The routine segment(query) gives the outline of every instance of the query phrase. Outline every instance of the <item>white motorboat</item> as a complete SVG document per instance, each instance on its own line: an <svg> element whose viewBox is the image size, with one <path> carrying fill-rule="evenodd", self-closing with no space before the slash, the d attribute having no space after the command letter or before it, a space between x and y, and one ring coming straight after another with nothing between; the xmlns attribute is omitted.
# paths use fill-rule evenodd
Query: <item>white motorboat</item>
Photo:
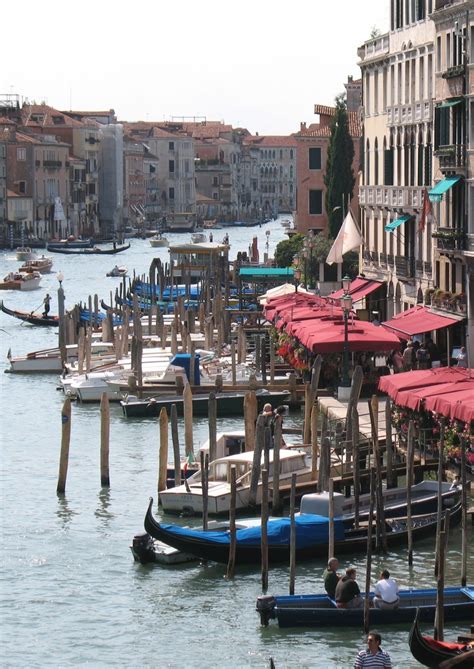
<svg viewBox="0 0 474 669"><path fill-rule="evenodd" d="M4 371L11 373L57 373L63 371L60 352L59 348L48 349L31 352L23 356L13 357L9 351L8 359L11 367ZM102 342L93 342L91 347L93 358L110 349L114 345ZM77 345L67 345L66 350L67 364L71 364L75 360L77 360L78 350Z"/></svg>
<svg viewBox="0 0 474 669"><path fill-rule="evenodd" d="M231 493L231 466L236 465L237 489L236 509L244 509L249 506L250 498L250 487L253 459L254 455L253 450L215 459L209 466L208 513L215 515L229 512ZM202 513L202 486L201 471L197 471L182 485L164 490L159 492L159 498L164 512L185 512L197 514ZM311 480L311 466L307 464L305 451L280 449L280 485L288 485L291 481L292 474L296 473L298 482ZM273 450L269 451L269 486L273 484ZM261 504L262 489L260 480L258 484L256 504ZM264 461L262 453L262 467Z"/></svg>
<svg viewBox="0 0 474 669"><path fill-rule="evenodd" d="M152 247L168 247L169 243L167 238L162 236L160 232L154 236L150 238L149 242Z"/></svg>
<svg viewBox="0 0 474 669"><path fill-rule="evenodd" d="M41 274L37 271L20 271L16 272L9 272L0 283L0 289L3 290L22 290L20 291L34 290L40 287L41 279Z"/></svg>
<svg viewBox="0 0 474 669"><path fill-rule="evenodd" d="M42 274L50 273L53 265L53 259L44 255L39 256L29 260L25 260L23 264L20 268L20 270L25 272L34 271L40 272Z"/></svg>
<svg viewBox="0 0 474 669"><path fill-rule="evenodd" d="M35 254L30 247L25 246L21 246L16 249L16 259L19 261L23 261L30 260L34 259L35 255Z"/></svg>
<svg viewBox="0 0 474 669"><path fill-rule="evenodd" d="M120 266L116 265L105 275L108 277L122 277L127 275L128 269L126 266Z"/></svg>
<svg viewBox="0 0 474 669"><path fill-rule="evenodd" d="M207 236L205 233L201 232L196 232L192 234L191 233L191 238L192 242L197 244L200 243L204 243L208 241Z"/></svg>

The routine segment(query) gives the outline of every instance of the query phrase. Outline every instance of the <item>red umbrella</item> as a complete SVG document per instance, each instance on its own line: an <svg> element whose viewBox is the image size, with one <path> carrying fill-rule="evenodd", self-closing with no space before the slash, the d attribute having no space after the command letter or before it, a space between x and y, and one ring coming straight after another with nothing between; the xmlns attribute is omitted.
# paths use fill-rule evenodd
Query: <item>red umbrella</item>
<svg viewBox="0 0 474 669"><path fill-rule="evenodd" d="M395 401L397 401L397 396L401 391L410 390L414 391L428 387L445 383L451 383L469 378L470 374L468 370L464 368L452 367L441 367L427 370L419 370L401 373L394 375L388 375L380 378L379 383L379 390L386 393Z"/></svg>
<svg viewBox="0 0 474 669"><path fill-rule="evenodd" d="M389 351L399 348L400 344L398 337L371 323L363 321L358 321L348 326L348 343L349 351ZM345 340L345 332L344 325L334 323L332 327L314 331L308 338L307 347L314 352L319 353L341 352L344 348Z"/></svg>
<svg viewBox="0 0 474 669"><path fill-rule="evenodd" d="M445 394L438 395L430 397L425 400L425 407L426 409L443 415L452 419L456 419L468 423L474 420L474 380L472 381L471 388Z"/></svg>
<svg viewBox="0 0 474 669"><path fill-rule="evenodd" d="M421 388L417 390L412 389L398 392L397 397L397 404L407 407L418 411L424 400L426 408L426 401L432 398L443 397L448 398L462 392L470 391L472 397L474 398L474 379L471 381L463 379L453 383L443 383L432 386Z"/></svg>

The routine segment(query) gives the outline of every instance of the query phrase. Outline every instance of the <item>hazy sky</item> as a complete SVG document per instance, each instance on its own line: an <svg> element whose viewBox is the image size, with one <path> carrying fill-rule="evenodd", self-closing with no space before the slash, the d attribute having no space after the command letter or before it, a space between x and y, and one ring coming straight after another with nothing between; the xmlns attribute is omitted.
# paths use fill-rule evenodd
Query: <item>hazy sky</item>
<svg viewBox="0 0 474 669"><path fill-rule="evenodd" d="M389 0L246 0L232 1L204 0L185 1L143 0L107 2L103 0L86 0L76 3L66 0L24 1L20 6L8 1L2 8L2 63L0 69L0 93L16 93L32 101L44 101L56 108L86 110L114 108L120 120L170 120L172 116L203 116L210 120L219 120L263 134L286 134L298 130L300 121L313 122L313 103L331 104L350 74L359 78L357 47L369 37L372 27L387 31Z"/></svg>

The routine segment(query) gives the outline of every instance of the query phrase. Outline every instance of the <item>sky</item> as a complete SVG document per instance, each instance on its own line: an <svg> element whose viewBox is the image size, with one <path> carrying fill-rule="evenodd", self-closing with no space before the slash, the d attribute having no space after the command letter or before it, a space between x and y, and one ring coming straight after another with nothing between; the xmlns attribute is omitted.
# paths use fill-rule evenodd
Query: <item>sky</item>
<svg viewBox="0 0 474 669"><path fill-rule="evenodd" d="M369 36L374 26L384 33L388 30L389 0L238 0L187 0L168 2L161 0L116 1L86 0L76 3L66 0L23 1L20 11L11 1L2 8L2 63L0 69L0 94L16 94L33 102L45 102L56 109L97 110L114 109L119 120L168 120L179 117L199 117L247 128L252 133L285 135L299 130L301 122L314 123L314 104L332 104L336 95L343 92L348 75L359 78L357 49Z"/></svg>

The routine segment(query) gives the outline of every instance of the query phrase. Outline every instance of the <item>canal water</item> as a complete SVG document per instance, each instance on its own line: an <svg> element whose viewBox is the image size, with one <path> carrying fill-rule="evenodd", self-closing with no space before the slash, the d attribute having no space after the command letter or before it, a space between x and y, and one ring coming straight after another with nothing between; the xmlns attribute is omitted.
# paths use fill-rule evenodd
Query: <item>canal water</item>
<svg viewBox="0 0 474 669"><path fill-rule="evenodd" d="M261 628L255 609L256 598L261 592L259 568L237 568L234 581L226 581L224 565L194 563L173 567L135 565L129 547L133 535L143 530L143 520L149 497L156 496L158 464L158 425L156 420L126 421L117 405L111 409L110 490L101 489L99 471L100 425L99 406L73 406L70 460L66 496L56 496L63 395L56 389L57 379L50 375L4 375L8 348L15 355L55 345L55 332L23 324L1 313L0 318L0 367L2 470L1 499L2 516L1 605L1 652L3 667L52 667L267 668L271 656L277 668L351 668L357 651L365 646L362 630L336 628L328 630ZM63 271L67 307L95 292L105 299L119 280L104 277L116 262L146 273L153 256L167 257L167 249L152 249L147 240L133 240L131 250L115 258L54 255L54 271ZM401 548L374 560L374 574L382 565L390 570L402 587L434 586L434 544L431 538L415 545L414 567L408 568L406 550ZM234 258L238 250L247 250L255 234L263 255L268 229L270 252L285 235L279 220L258 228L228 229ZM2 296L8 306L29 311L39 306L46 291L53 295L52 312L57 312L57 279L54 273L44 276L42 289L28 293L5 291ZM391 654L394 667L417 667L407 648L407 626L381 629L385 647ZM297 565L296 593L308 593L322 591L323 559ZM456 527L451 534L447 563L447 585L459 584L460 532ZM285 566L270 569L269 595L288 592L289 569ZM352 563L358 570L359 583L365 583L365 556L341 559L341 569ZM196 447L207 439L208 426L206 418L196 418L194 426ZM12 252L2 251L0 255L0 275L19 266ZM453 639L468 627L466 623L446 626L446 638ZM241 427L237 419L220 419L218 428ZM295 414L284 421L301 427L301 415ZM169 235L172 241L188 241L189 235ZM469 561L469 583L474 581L474 560ZM226 230L216 230L213 239L218 242Z"/></svg>

